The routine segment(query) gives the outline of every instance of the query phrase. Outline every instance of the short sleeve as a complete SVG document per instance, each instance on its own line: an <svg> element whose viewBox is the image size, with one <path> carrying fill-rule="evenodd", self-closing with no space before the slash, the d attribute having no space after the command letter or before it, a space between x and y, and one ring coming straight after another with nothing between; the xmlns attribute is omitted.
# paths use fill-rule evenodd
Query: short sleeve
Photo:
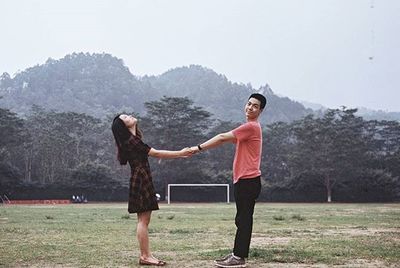
<svg viewBox="0 0 400 268"><path fill-rule="evenodd" d="M246 123L242 125L233 130L232 131L232 132L236 139L240 141L249 139L253 134L254 132L254 128L250 123Z"/></svg>
<svg viewBox="0 0 400 268"><path fill-rule="evenodd" d="M147 156L151 148L151 147L144 143L141 139L137 137L132 135L128 140L126 148L129 153L134 153L139 155L143 155Z"/></svg>

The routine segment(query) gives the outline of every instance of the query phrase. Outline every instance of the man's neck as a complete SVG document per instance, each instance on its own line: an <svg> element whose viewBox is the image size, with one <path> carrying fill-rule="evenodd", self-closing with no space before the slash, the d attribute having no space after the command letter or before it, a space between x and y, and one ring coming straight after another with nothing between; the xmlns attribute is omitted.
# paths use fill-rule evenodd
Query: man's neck
<svg viewBox="0 0 400 268"><path fill-rule="evenodd" d="M246 122L258 122L258 117L256 118L251 119L251 118L246 117Z"/></svg>

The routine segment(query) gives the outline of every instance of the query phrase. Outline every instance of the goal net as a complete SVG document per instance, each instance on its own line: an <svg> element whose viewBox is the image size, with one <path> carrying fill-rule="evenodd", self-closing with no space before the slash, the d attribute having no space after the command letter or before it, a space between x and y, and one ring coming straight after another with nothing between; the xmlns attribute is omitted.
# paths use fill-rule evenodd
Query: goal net
<svg viewBox="0 0 400 268"><path fill-rule="evenodd" d="M180 196L185 195L181 193L193 195L200 195L203 193L208 192L207 195L217 196L221 196L229 204L229 184L168 184L167 194L167 198L168 204L170 204L172 197ZM204 201L214 201L209 198ZM177 190L180 189L180 191Z"/></svg>

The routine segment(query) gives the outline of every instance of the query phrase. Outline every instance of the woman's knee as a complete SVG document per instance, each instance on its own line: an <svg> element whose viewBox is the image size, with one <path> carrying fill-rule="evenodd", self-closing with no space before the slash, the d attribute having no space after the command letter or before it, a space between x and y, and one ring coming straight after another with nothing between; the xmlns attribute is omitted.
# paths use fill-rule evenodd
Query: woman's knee
<svg viewBox="0 0 400 268"><path fill-rule="evenodd" d="M143 213L138 213L138 224L147 225L145 226L149 225L151 217L151 212L141 212Z"/></svg>

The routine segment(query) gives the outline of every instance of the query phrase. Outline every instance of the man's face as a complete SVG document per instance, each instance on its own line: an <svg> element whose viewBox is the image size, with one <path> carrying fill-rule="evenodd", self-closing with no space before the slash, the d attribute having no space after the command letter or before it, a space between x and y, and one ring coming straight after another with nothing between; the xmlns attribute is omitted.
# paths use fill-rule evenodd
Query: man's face
<svg viewBox="0 0 400 268"><path fill-rule="evenodd" d="M245 110L246 118L249 119L257 119L260 114L262 111L261 106L261 102L258 100L254 98L250 98L245 106Z"/></svg>

